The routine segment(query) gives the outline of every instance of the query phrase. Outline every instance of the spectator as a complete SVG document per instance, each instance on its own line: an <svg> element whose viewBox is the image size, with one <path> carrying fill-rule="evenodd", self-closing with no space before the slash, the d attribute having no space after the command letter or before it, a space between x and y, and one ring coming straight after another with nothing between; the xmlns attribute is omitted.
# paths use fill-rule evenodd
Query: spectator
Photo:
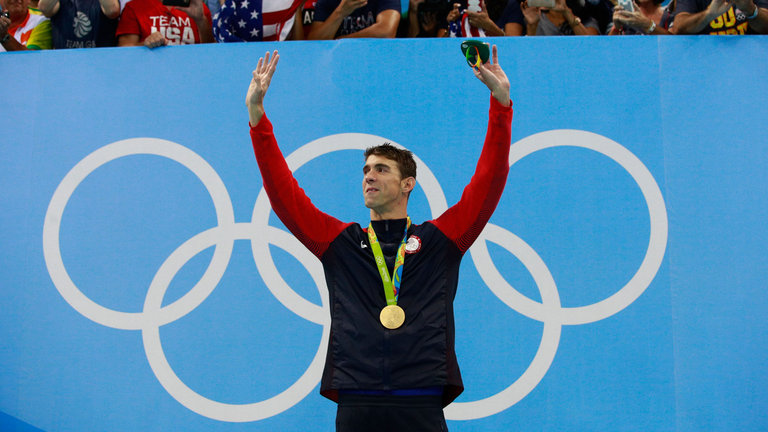
<svg viewBox="0 0 768 432"><path fill-rule="evenodd" d="M30 0L0 0L3 14L0 18L0 52L47 49L51 49L51 29L50 20L41 14L39 10L30 7Z"/></svg>
<svg viewBox="0 0 768 432"><path fill-rule="evenodd" d="M436 37L439 29L438 22L444 22L448 12L448 3L443 0L410 0L407 13L408 21L407 27L408 29L407 37Z"/></svg>
<svg viewBox="0 0 768 432"><path fill-rule="evenodd" d="M317 0L305 0L303 5L299 9L299 14L301 21L301 31L302 37L296 37L296 39L303 39L309 35L309 31L312 27L312 24L315 20L315 5L317 2Z"/></svg>
<svg viewBox="0 0 768 432"><path fill-rule="evenodd" d="M301 19L300 8L304 0L279 1L275 0L226 0L222 5L219 13L213 17L213 32L217 42L273 41L291 39L302 39L303 29L300 25L294 25L297 19ZM298 38L294 34L294 30L298 32Z"/></svg>
<svg viewBox="0 0 768 432"><path fill-rule="evenodd" d="M509 36L522 36L524 32L524 20L518 0L485 0L480 2L480 11L473 11L471 7L464 8L458 3L453 3L453 8L446 19L448 26L439 32L439 36L462 37Z"/></svg>
<svg viewBox="0 0 768 432"><path fill-rule="evenodd" d="M583 9L577 13L583 20L585 15L593 18L598 21L599 35L608 34L609 30L613 27L613 22L614 2L617 0L580 0L579 7Z"/></svg>
<svg viewBox="0 0 768 432"><path fill-rule="evenodd" d="M673 28L676 11L677 0L672 0L664 7L664 11L660 23L661 26L666 29L672 34L676 34L676 29Z"/></svg>
<svg viewBox="0 0 768 432"><path fill-rule="evenodd" d="M556 0L554 8L529 7L526 0L523 2L522 9L526 24L526 35L551 36L582 35L600 35L599 25L596 19L587 14L583 13L583 8L566 2L566 0Z"/></svg>
<svg viewBox="0 0 768 432"><path fill-rule="evenodd" d="M40 11L51 20L53 49L72 48L83 48L115 46L116 42L115 34L120 13L120 4L118 0L39 0Z"/></svg>
<svg viewBox="0 0 768 432"><path fill-rule="evenodd" d="M319 40L325 40L339 38L395 38L400 18L400 0L317 0L315 7L314 19L308 39Z"/></svg>
<svg viewBox="0 0 768 432"><path fill-rule="evenodd" d="M623 9L620 5L616 6L613 17L614 25L608 35L633 35L644 34L667 35L672 34L668 30L671 21L668 19L664 19L666 8L661 6L662 0L638 0L635 4L635 11L631 12Z"/></svg>
<svg viewBox="0 0 768 432"><path fill-rule="evenodd" d="M768 34L768 0L677 0L677 14L675 18L675 28L677 34L710 34L714 35L737 34Z"/></svg>
<svg viewBox="0 0 768 432"><path fill-rule="evenodd" d="M316 0L306 0L301 8L300 7L301 13L302 31L304 36L308 36L310 32L311 26L314 20L314 15Z"/></svg>
<svg viewBox="0 0 768 432"><path fill-rule="evenodd" d="M214 42L212 30L212 19L208 7L200 0L191 0L188 7L173 7L164 5L160 0L131 0L125 7L119 22L117 30L118 46L146 46L150 48L167 45L181 45Z"/></svg>

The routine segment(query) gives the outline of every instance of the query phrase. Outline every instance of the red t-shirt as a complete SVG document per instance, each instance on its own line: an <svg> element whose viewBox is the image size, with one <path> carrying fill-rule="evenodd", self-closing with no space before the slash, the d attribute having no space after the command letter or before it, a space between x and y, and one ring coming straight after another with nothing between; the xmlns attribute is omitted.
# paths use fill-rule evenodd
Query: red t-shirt
<svg viewBox="0 0 768 432"><path fill-rule="evenodd" d="M140 35L140 43L153 32L158 31L162 33L171 45L197 44L201 42L200 36L196 22L183 11L176 8L164 6L160 0L131 0L126 5L121 15L119 24L116 32L116 36L132 34ZM203 4L205 18L210 25L212 21L211 13L207 6Z"/></svg>

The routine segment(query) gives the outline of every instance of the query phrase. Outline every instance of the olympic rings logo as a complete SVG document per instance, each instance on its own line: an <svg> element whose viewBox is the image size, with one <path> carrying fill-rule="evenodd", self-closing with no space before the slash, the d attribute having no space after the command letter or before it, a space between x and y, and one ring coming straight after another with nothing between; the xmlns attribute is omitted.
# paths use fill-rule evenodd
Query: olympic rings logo
<svg viewBox="0 0 768 432"><path fill-rule="evenodd" d="M261 190L256 200L250 223L235 222L232 203L227 189L214 169L196 153L176 143L154 138L139 138L119 141L100 148L84 158L66 175L55 191L48 207L43 228L43 252L49 274L61 296L78 312L92 321L112 328L141 331L146 356L157 379L169 394L185 407L205 417L228 422L252 422L272 417L294 406L308 395L320 381L330 330L328 295L321 263L289 233L267 225L271 209L265 191ZM105 308L86 297L69 277L62 259L59 241L61 220L68 201L81 182L96 169L113 160L137 154L156 155L170 159L186 167L201 180L213 200L218 225L194 236L182 244L163 262L148 288L142 312L128 313ZM235 240L250 240L255 265L271 293L293 313L324 328L318 350L307 369L296 382L280 393L263 401L246 404L228 404L209 399L193 391L174 373L162 349L159 328L190 313L213 292L228 267ZM668 230L666 207L658 185L644 164L626 148L603 136L580 130L553 130L526 137L511 146L509 166L539 150L564 146L581 147L607 156L627 171L640 188L650 214L650 236L645 256L633 277L613 295L592 305L570 308L561 306L556 284L548 268L536 252L523 239L490 222L470 250L470 255L482 279L494 294L511 308L525 316L543 323L542 339L532 362L516 381L495 395L472 402L454 402L445 409L446 418L453 420L472 420L496 414L519 402L539 384L551 365L558 347L562 326L591 323L612 316L627 307L647 289L660 268L666 249ZM285 159L294 172L315 157L341 150L361 150L388 140L374 135L349 133L324 137L304 145ZM531 300L510 286L492 262L487 245L490 240L513 254L529 271L540 292L542 303ZM281 276L271 257L269 244L282 248L306 266L320 293L321 305L316 305L296 293ZM163 299L174 276L190 259L211 246L215 247L209 267L191 290L171 304L163 306ZM419 182L425 193L431 213L435 218L448 208L446 198L436 178L423 161L415 157L420 175Z"/></svg>

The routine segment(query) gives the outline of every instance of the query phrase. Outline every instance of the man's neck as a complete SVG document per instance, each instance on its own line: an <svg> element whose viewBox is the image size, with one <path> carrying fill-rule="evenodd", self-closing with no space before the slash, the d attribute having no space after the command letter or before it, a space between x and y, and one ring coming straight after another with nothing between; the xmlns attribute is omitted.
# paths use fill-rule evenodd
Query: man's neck
<svg viewBox="0 0 768 432"><path fill-rule="evenodd" d="M407 211L405 207L401 208L403 209L399 209L388 211L372 209L370 211L370 219L373 221L381 220L404 219L407 217Z"/></svg>

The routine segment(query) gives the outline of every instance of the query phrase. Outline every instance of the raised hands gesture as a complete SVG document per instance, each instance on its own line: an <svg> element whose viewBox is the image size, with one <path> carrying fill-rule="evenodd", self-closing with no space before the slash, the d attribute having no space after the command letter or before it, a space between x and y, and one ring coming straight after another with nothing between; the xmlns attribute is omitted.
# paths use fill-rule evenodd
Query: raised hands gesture
<svg viewBox="0 0 768 432"><path fill-rule="evenodd" d="M498 62L497 45L492 45L492 61L484 64L482 63L478 66L473 68L474 75L488 87L491 92L493 97L504 106L509 106L510 102L510 84L508 79Z"/></svg>
<svg viewBox="0 0 768 432"><path fill-rule="evenodd" d="M254 126L259 122L264 113L264 107L263 105L264 97L268 89L279 59L278 50L274 50L270 59L270 54L268 51L263 58L259 58L256 68L252 73L252 77L246 97L246 106L248 107L250 124Z"/></svg>

